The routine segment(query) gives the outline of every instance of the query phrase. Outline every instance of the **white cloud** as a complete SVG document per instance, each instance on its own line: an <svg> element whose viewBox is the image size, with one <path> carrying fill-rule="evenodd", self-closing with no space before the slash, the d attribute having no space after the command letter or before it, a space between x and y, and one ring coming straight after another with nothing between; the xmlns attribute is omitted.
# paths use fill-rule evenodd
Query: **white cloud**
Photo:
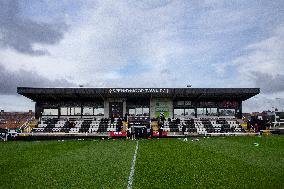
<svg viewBox="0 0 284 189"><path fill-rule="evenodd" d="M284 98L280 98L284 96L284 92L280 92L280 93L271 94L271 95L260 94L248 100L243 102L243 112L252 112L257 111L261 112L264 110L271 110L269 111L275 110L276 107L279 111L284 111Z"/></svg>
<svg viewBox="0 0 284 189"><path fill-rule="evenodd" d="M100 87L106 86L111 87L183 87L190 83L195 87L256 87L256 73L269 74L273 79L277 78L273 73L283 76L283 36L284 30L281 26L273 32L270 37L264 37L269 29L265 28L260 15L265 14L271 21L274 16L272 8L260 3L256 6L252 3L242 2L228 3L224 1L174 1L166 0L124 1L108 0L98 1L84 0L82 6L73 12L64 9L69 3L65 0L62 7L62 13L48 19L49 21L65 14L65 21L69 26L69 30L65 32L63 39L55 45L34 44L35 49L47 49L50 55L37 57L21 54L11 49L0 50L1 64L9 71L14 72L21 69L34 72L51 80L60 79L66 79L74 83ZM47 9L60 12L60 6L46 0L49 5ZM122 72L134 63L138 66L136 71L132 66L131 70L135 75ZM47 19L45 15L41 15L38 11L40 21ZM265 27L272 28L270 24ZM257 38L253 35L258 34Z"/></svg>
<svg viewBox="0 0 284 189"><path fill-rule="evenodd" d="M263 76L268 75L272 78L266 77L266 79L273 79L278 76L284 74L284 56L283 52L284 48L284 27L280 26L275 30L273 31L271 36L259 42L254 43L249 45L245 49L244 54L233 61L233 65L235 65L240 75L240 78L249 78L252 82L260 84L264 89L265 87L269 88L271 86L264 86L257 82L258 79L260 79L258 75ZM279 83L279 85L284 85L283 83Z"/></svg>

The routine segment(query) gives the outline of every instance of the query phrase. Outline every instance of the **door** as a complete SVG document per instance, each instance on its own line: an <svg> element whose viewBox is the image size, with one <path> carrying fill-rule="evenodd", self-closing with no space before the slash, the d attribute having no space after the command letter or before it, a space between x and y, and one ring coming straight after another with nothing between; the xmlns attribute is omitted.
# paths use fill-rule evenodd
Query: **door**
<svg viewBox="0 0 284 189"><path fill-rule="evenodd" d="M123 102L110 102L109 105L109 112L110 118L112 117L116 118L121 117L123 117Z"/></svg>

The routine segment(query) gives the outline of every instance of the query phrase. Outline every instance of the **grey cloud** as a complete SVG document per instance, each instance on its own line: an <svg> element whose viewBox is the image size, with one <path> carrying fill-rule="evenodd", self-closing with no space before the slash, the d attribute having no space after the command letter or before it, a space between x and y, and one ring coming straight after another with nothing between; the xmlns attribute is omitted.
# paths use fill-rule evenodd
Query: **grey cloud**
<svg viewBox="0 0 284 189"><path fill-rule="evenodd" d="M23 17L20 13L21 13L21 9L18 0L0 0L0 44L2 47L11 48L21 53L32 55L43 55L48 54L48 51L43 49L34 49L34 44L50 45L58 43L63 37L67 26L63 23L52 24L52 23L37 22Z"/></svg>
<svg viewBox="0 0 284 189"><path fill-rule="evenodd" d="M64 79L50 80L34 72L30 71L22 70L22 69L13 72L6 69L5 68L5 67L0 64L0 94L16 94L16 90L18 86L39 87L70 87L76 85Z"/></svg>
<svg viewBox="0 0 284 189"><path fill-rule="evenodd" d="M276 108L281 111L283 111L284 104L284 100L282 99L274 98L274 96L270 94L260 94L248 100L244 101L243 106L243 112L250 112L257 111L261 112L264 110L274 110L274 108Z"/></svg>
<svg viewBox="0 0 284 189"><path fill-rule="evenodd" d="M255 83L257 87L260 87L262 92L267 93L271 93L280 92L284 91L284 75L280 74L276 74L275 76L269 75L271 74L258 73L254 73L255 75Z"/></svg>

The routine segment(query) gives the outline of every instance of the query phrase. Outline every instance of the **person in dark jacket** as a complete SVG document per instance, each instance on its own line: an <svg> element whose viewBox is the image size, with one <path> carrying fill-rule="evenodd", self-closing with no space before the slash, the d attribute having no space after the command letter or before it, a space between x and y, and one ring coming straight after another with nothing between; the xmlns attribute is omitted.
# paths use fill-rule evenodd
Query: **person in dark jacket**
<svg viewBox="0 0 284 189"><path fill-rule="evenodd" d="M142 134L143 138L147 138L147 129L148 128L144 127L142 129Z"/></svg>
<svg viewBox="0 0 284 189"><path fill-rule="evenodd" d="M161 138L162 137L163 127L162 123L160 123L159 126L159 137Z"/></svg>
<svg viewBox="0 0 284 189"><path fill-rule="evenodd" d="M119 119L117 121L117 131L120 132L123 125L122 120L119 116Z"/></svg>
<svg viewBox="0 0 284 189"><path fill-rule="evenodd" d="M133 125L130 129L131 131L131 136L132 140L135 140L135 129Z"/></svg>
<svg viewBox="0 0 284 189"><path fill-rule="evenodd" d="M185 135L186 130L186 126L184 125L183 124L182 129L183 135Z"/></svg>
<svg viewBox="0 0 284 189"><path fill-rule="evenodd" d="M128 113L125 113L124 120L126 123L128 120Z"/></svg>
<svg viewBox="0 0 284 189"><path fill-rule="evenodd" d="M251 127L251 122L249 120L247 123L247 130L250 131Z"/></svg>
<svg viewBox="0 0 284 189"><path fill-rule="evenodd" d="M129 127L127 130L127 139L130 139L131 138L131 134L130 129Z"/></svg>
<svg viewBox="0 0 284 189"><path fill-rule="evenodd" d="M150 138L153 138L153 129L154 128L150 127Z"/></svg>
<svg viewBox="0 0 284 189"><path fill-rule="evenodd" d="M114 123L114 116L112 116L111 119L111 123Z"/></svg>

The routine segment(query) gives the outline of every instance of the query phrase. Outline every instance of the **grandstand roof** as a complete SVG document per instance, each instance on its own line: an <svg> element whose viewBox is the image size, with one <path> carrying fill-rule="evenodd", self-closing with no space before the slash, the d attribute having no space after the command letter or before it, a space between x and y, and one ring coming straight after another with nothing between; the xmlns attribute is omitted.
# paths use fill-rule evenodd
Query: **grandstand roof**
<svg viewBox="0 0 284 189"><path fill-rule="evenodd" d="M116 97L156 97L184 98L195 100L213 100L228 99L241 100L243 101L252 97L260 93L260 88L40 88L22 87L18 87L17 90L18 94L20 94L34 101L49 100L76 99L78 98L83 99L101 98Z"/></svg>

